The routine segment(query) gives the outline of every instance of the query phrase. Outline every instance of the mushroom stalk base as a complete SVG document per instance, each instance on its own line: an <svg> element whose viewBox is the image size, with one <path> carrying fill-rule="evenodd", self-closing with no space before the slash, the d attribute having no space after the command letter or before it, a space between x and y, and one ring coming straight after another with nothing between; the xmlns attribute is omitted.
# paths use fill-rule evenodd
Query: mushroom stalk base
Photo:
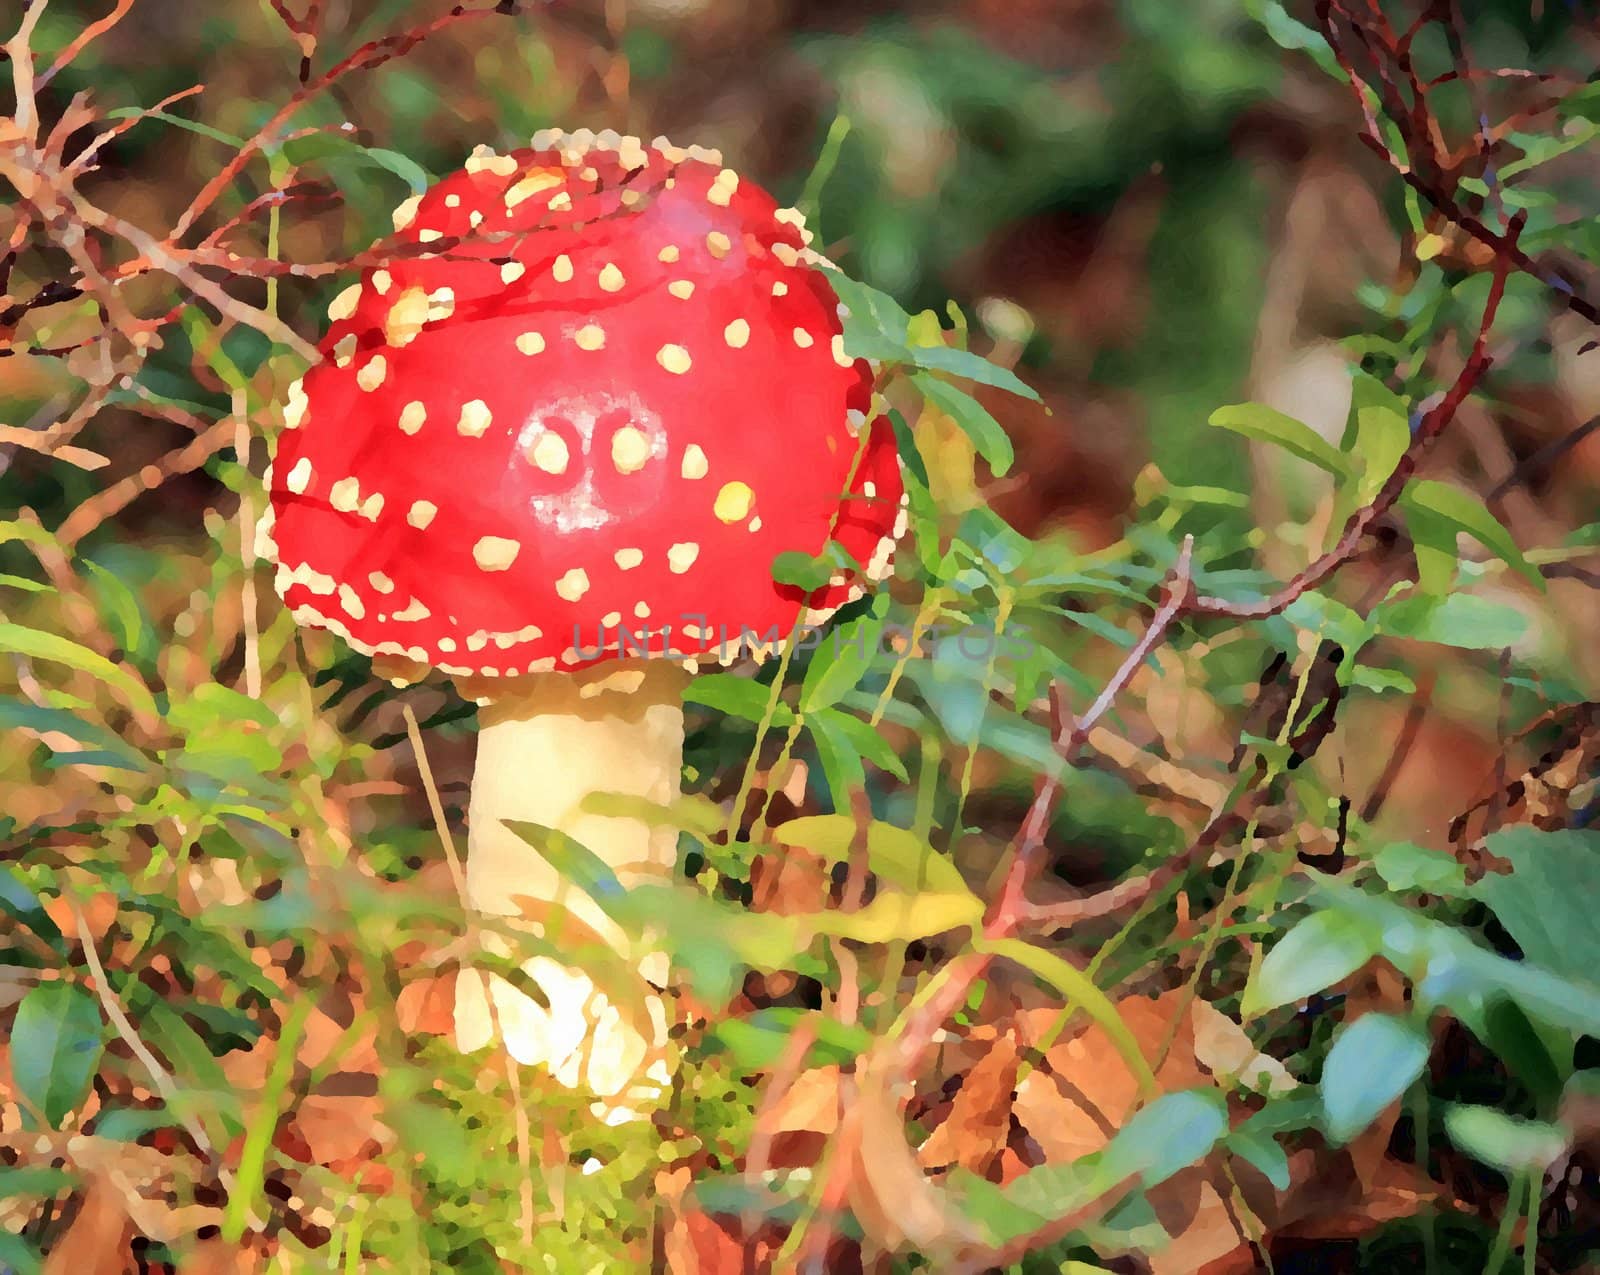
<svg viewBox="0 0 1600 1275"><path fill-rule="evenodd" d="M669 827L651 828L638 820L589 814L579 808L591 793L618 793L665 805L680 793L683 734L681 695L688 674L666 661L640 661L579 672L542 674L463 689L493 699L481 709L478 751L470 803L466 879L469 904L479 912L521 918L548 943L571 957L572 965L538 954L522 965L549 1001L548 1009L501 977L464 969L457 985L456 1034L459 1047L470 1052L500 1036L512 1057L525 1064L547 1066L560 1084L587 1088L602 1097L646 1097L671 1077L665 1066L666 1021L660 998L648 990L623 1014L581 967L617 966L615 951L640 956L593 901L559 875L534 847L504 825L506 820L531 822L564 832L605 862L625 885L669 877L676 858L676 832ZM659 986L666 980L665 954L648 952L639 963L640 973ZM556 903L580 924L566 924L540 905ZM488 934L484 941L512 950L502 935Z"/></svg>

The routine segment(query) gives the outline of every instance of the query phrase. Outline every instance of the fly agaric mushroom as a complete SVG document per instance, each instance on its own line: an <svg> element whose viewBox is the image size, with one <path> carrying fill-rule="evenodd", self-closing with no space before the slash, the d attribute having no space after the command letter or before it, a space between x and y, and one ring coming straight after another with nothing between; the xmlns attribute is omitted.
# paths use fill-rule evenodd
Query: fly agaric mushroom
<svg viewBox="0 0 1600 1275"><path fill-rule="evenodd" d="M675 834L579 809L590 792L621 792L667 803L679 793L686 671L708 657L727 663L742 635L782 636L860 594L861 582L839 575L813 594L773 580L772 562L782 552L820 553L831 539L881 578L903 521L901 474L890 430L873 421L870 366L844 356L838 304L799 217L723 166L716 152L588 132L536 135L530 148L503 155L479 148L462 169L399 208L390 259L334 299L321 362L290 390L262 538L277 562L277 589L299 622L331 629L360 651L429 664L461 680L482 707L469 817L468 902L485 914L527 913L526 900L559 901L612 943L621 938L592 902L563 887L554 870L502 820L528 821L564 831L606 862L625 883L671 872ZM658 1001L652 1031L624 1021L587 976L540 955L524 967L550 1000L547 1009L496 977L488 985L511 1054L605 1097L622 1091L664 1040ZM493 1035L484 982L470 971L458 984L457 1040L472 1049Z"/></svg>

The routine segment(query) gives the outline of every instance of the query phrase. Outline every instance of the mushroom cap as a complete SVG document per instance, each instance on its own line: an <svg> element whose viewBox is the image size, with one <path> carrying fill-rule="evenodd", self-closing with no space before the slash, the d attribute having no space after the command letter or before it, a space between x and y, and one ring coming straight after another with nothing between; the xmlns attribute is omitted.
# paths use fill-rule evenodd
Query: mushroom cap
<svg viewBox="0 0 1600 1275"><path fill-rule="evenodd" d="M773 559L787 550L816 555L833 539L875 578L884 574L904 519L900 463L887 421L874 420L871 366L843 355L839 306L799 216L724 167L714 152L586 133L537 135L531 147L501 156L480 147L465 166L397 209L389 259L333 301L322 361L291 388L272 472L263 541L278 564L277 589L300 622L326 626L366 653L399 655L459 675L507 676L590 665L620 655L730 658L742 635L772 641L861 594L862 581L840 573L814 593L773 581Z"/></svg>

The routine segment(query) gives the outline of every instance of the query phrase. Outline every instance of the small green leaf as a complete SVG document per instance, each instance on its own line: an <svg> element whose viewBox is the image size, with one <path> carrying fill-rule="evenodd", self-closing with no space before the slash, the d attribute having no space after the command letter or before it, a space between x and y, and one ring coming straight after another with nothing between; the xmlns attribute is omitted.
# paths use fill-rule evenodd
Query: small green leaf
<svg viewBox="0 0 1600 1275"><path fill-rule="evenodd" d="M951 418L969 438L978 454L988 465L994 475L1001 476L1008 472L1014 460L1014 451L1010 440L997 420L975 399L964 391L925 373L917 373L913 379L926 400Z"/></svg>
<svg viewBox="0 0 1600 1275"><path fill-rule="evenodd" d="M1273 946L1245 990L1241 1005L1242 1016L1252 1017L1276 1007L1298 1001L1322 991L1350 975L1374 955L1376 944L1368 929L1357 920L1339 912L1318 911L1298 923Z"/></svg>
<svg viewBox="0 0 1600 1275"><path fill-rule="evenodd" d="M243 149L247 143L244 139L196 121L190 120L162 111L131 107L109 109L103 113L106 118L115 120L131 118L137 116L154 119L216 141L235 151Z"/></svg>
<svg viewBox="0 0 1600 1275"><path fill-rule="evenodd" d="M1594 902L1600 898L1600 831L1589 829L1541 830L1520 824L1497 832L1485 839L1488 852L1511 862L1512 872L1486 874L1471 892L1488 905L1528 959L1570 979L1600 985L1600 930L1594 923Z"/></svg>
<svg viewBox="0 0 1600 1275"><path fill-rule="evenodd" d="M850 743L860 757L905 783L910 782L904 761L879 731L868 723L846 712L831 708L808 717L808 722L813 722L820 718L826 719L829 727Z"/></svg>
<svg viewBox="0 0 1600 1275"><path fill-rule="evenodd" d="M18 1005L10 1042L12 1078L21 1096L55 1128L84 1100L103 1053L103 1027L99 1007L93 995L78 984L60 980L36 985Z"/></svg>
<svg viewBox="0 0 1600 1275"><path fill-rule="evenodd" d="M1291 1182L1290 1171L1286 1153L1271 1133L1263 1129L1250 1128L1248 1122L1230 1133L1224 1141L1228 1149L1262 1173L1276 1190L1287 1191Z"/></svg>
<svg viewBox="0 0 1600 1275"><path fill-rule="evenodd" d="M1512 607L1469 594L1454 593L1442 598L1414 595L1385 604L1374 611L1373 616L1378 632L1388 636L1466 649L1500 650L1515 645L1526 632L1528 621L1522 612Z"/></svg>
<svg viewBox="0 0 1600 1275"><path fill-rule="evenodd" d="M729 715L755 722L762 721L772 694L772 688L756 680L727 673L717 673L696 677L684 692L684 700L707 706ZM787 706L779 702L773 721L785 727L792 721L792 713Z"/></svg>
<svg viewBox="0 0 1600 1275"><path fill-rule="evenodd" d="M773 560L771 574L776 582L798 588L809 594L826 587L834 569L823 555L812 555L792 550L779 553Z"/></svg>
<svg viewBox="0 0 1600 1275"><path fill-rule="evenodd" d="M1421 1073L1429 1055L1429 1043L1424 1033L1408 1020L1380 1013L1367 1013L1338 1033L1325 1061L1320 1088L1326 1132L1335 1144L1343 1144L1374 1121L1389 1105L1400 1098Z"/></svg>
<svg viewBox="0 0 1600 1275"><path fill-rule="evenodd" d="M1228 1131L1227 1109L1222 1095L1214 1090L1193 1089L1164 1094L1132 1116L1104 1150L1104 1167L1115 1178L1137 1173L1146 1189L1156 1185L1203 1158Z"/></svg>
<svg viewBox="0 0 1600 1275"><path fill-rule="evenodd" d="M1358 665L1352 669L1350 680L1351 685L1379 694L1398 692L1406 696L1416 692L1415 682L1407 675L1396 670L1382 669L1367 665Z"/></svg>
<svg viewBox="0 0 1600 1275"><path fill-rule="evenodd" d="M1461 863L1448 853L1424 848L1408 842L1398 842L1385 847L1374 856L1373 865L1389 888L1397 891L1416 890L1453 897L1462 896L1466 890L1465 871Z"/></svg>
<svg viewBox="0 0 1600 1275"><path fill-rule="evenodd" d="M821 635L820 643L807 668L801 689L799 703L802 715L832 706L855 688L871 666L878 653L882 637L884 605L878 605L876 613L864 614ZM887 603L881 594L878 603Z"/></svg>
<svg viewBox="0 0 1600 1275"><path fill-rule="evenodd" d="M1356 485L1355 499L1358 504L1368 503L1376 496L1390 476L1411 443L1410 424L1404 412L1380 405L1357 406L1354 454L1361 464L1361 475Z"/></svg>
<svg viewBox="0 0 1600 1275"><path fill-rule="evenodd" d="M1010 371L972 353L941 344L933 347L917 346L911 351L917 366L926 370L942 372L966 380L1003 390L1030 401L1042 402L1038 392Z"/></svg>
<svg viewBox="0 0 1600 1275"><path fill-rule="evenodd" d="M1509 532L1476 497L1457 487L1433 480L1414 480L1407 487L1400 501L1408 516L1420 510L1458 530L1469 534L1531 582L1541 593L1546 589L1543 577L1527 560Z"/></svg>
<svg viewBox="0 0 1600 1275"><path fill-rule="evenodd" d="M129 705L153 718L157 715L155 703L147 687L127 670L87 648L55 634L10 623L0 622L0 651L63 664L88 674L120 692Z"/></svg>
<svg viewBox="0 0 1600 1275"><path fill-rule="evenodd" d="M1209 422L1212 426L1228 430L1253 440L1274 444L1337 477L1346 476L1350 470L1347 457L1309 426L1281 412L1259 403L1246 403L1220 407L1211 414Z"/></svg>
<svg viewBox="0 0 1600 1275"><path fill-rule="evenodd" d="M1454 1105L1445 1113L1445 1127L1453 1143L1476 1160L1507 1172L1542 1171L1566 1151L1571 1140L1565 1130L1553 1124L1513 1117L1486 1106Z"/></svg>

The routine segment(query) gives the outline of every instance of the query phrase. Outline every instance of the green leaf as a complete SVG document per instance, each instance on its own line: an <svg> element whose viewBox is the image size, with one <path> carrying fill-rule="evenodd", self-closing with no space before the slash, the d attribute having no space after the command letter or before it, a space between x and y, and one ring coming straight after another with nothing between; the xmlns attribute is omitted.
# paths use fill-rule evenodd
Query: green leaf
<svg viewBox="0 0 1600 1275"><path fill-rule="evenodd" d="M99 1007L93 995L75 982L57 981L38 984L24 997L17 1010L10 1043L12 1078L21 1096L55 1129L85 1098L103 1053L103 1027Z"/></svg>
<svg viewBox="0 0 1600 1275"><path fill-rule="evenodd" d="M39 1275L43 1268L41 1259L37 1250L18 1235L7 1232L0 1232L0 1269L5 1269L5 1275Z"/></svg>
<svg viewBox="0 0 1600 1275"><path fill-rule="evenodd" d="M867 824L865 846L868 867L875 875L905 891L914 892L926 889L953 894L965 889L964 879L954 864L917 834L887 823L872 821ZM805 816L790 820L770 831L774 843L804 849L834 863L848 863L861 831L855 819L845 814Z"/></svg>
<svg viewBox="0 0 1600 1275"><path fill-rule="evenodd" d="M1485 843L1489 852L1512 863L1510 874L1487 873L1471 892L1489 906L1529 960L1572 980L1600 986L1600 928L1594 924L1594 907L1600 896L1600 831L1572 829L1545 832L1525 825L1514 825L1488 836Z"/></svg>
<svg viewBox="0 0 1600 1275"><path fill-rule="evenodd" d="M994 476L1001 476L1008 472L1014 460L1014 451L1010 440L997 420L973 397L961 390L926 373L918 373L913 378L924 398L954 421L969 438L978 454L987 463Z"/></svg>
<svg viewBox="0 0 1600 1275"><path fill-rule="evenodd" d="M1227 1103L1216 1090L1193 1089L1164 1094L1136 1113L1105 1148L1103 1164L1115 1179L1138 1173L1146 1189L1156 1185L1203 1158L1228 1131Z"/></svg>
<svg viewBox="0 0 1600 1275"><path fill-rule="evenodd" d="M1385 847L1372 860L1376 870L1390 888L1397 891L1418 890L1457 898L1466 892L1465 869L1452 855L1406 842L1398 842Z"/></svg>
<svg viewBox="0 0 1600 1275"><path fill-rule="evenodd" d="M1262 1173L1276 1190L1286 1191L1291 1184L1290 1170L1286 1153L1271 1133L1262 1129L1251 1128L1248 1122L1230 1133L1224 1141L1227 1148Z"/></svg>
<svg viewBox="0 0 1600 1275"><path fill-rule="evenodd" d="M73 1186L76 1181L74 1175L60 1168L48 1166L12 1166L0 1165L0 1199L13 1199L19 1197L41 1197L52 1198Z"/></svg>
<svg viewBox="0 0 1600 1275"><path fill-rule="evenodd" d="M1249 1018L1271 1009L1307 998L1343 980L1369 960L1376 950L1375 940L1367 927L1354 918L1334 911L1318 911L1307 917L1287 932L1269 951L1246 988L1241 1003L1241 1014Z"/></svg>
<svg viewBox="0 0 1600 1275"><path fill-rule="evenodd" d="M1342 1145L1368 1126L1419 1077L1430 1053L1427 1036L1410 1021L1385 1014L1368 1012L1338 1033L1325 1060L1320 1088L1326 1132L1336 1145Z"/></svg>
<svg viewBox="0 0 1600 1275"><path fill-rule="evenodd" d="M1350 470L1347 457L1309 426L1270 407L1257 403L1244 403L1217 408L1209 417L1210 424L1256 441L1274 444L1337 477L1346 476Z"/></svg>
<svg viewBox="0 0 1600 1275"><path fill-rule="evenodd" d="M1157 1090L1155 1078L1137 1040L1123 1021L1114 1004L1093 982L1088 975L1060 956L1017 939L990 940L985 938L974 943L979 949L1013 961L1054 987L1071 1003L1084 1011L1104 1032L1138 1082L1142 1095L1149 1096Z"/></svg>
<svg viewBox="0 0 1600 1275"><path fill-rule="evenodd" d="M807 718L808 724L813 724L820 719L827 722L828 728L836 732L854 748L858 755L904 783L911 782L904 761L879 731L867 722L841 710L828 708Z"/></svg>
<svg viewBox="0 0 1600 1275"><path fill-rule="evenodd" d="M1410 425L1405 413L1386 406L1369 405L1357 407L1354 453L1361 465L1361 475L1356 485L1354 497L1357 504L1366 504L1376 496L1391 475L1411 443Z"/></svg>
<svg viewBox="0 0 1600 1275"><path fill-rule="evenodd" d="M1486 1106L1453 1105L1445 1113L1445 1127L1453 1143L1473 1158L1508 1173L1544 1170L1567 1150L1570 1140L1565 1130L1553 1124L1513 1117Z"/></svg>
<svg viewBox="0 0 1600 1275"><path fill-rule="evenodd" d="M241 150L247 143L244 139L199 122L183 118L164 111L130 107L112 109L104 112L106 118L115 120L131 118L137 116L158 120L216 141L235 151Z"/></svg>
<svg viewBox="0 0 1600 1275"><path fill-rule="evenodd" d="M812 738L829 792L833 795L835 809L847 807L849 793L866 790L866 776L860 752L840 728L840 722L854 719L831 709L825 709L805 716L805 725Z"/></svg>
<svg viewBox="0 0 1600 1275"><path fill-rule="evenodd" d="M1500 650L1515 645L1526 632L1528 621L1522 612L1512 607L1468 594L1454 593L1446 597L1409 596L1380 606L1372 613L1379 632L1388 636L1466 649Z"/></svg>
<svg viewBox="0 0 1600 1275"><path fill-rule="evenodd" d="M49 941L60 939L61 933L44 908L40 899L10 865L0 865L0 910L25 926L39 937Z"/></svg>
<svg viewBox="0 0 1600 1275"><path fill-rule="evenodd" d="M354 138L336 133L320 132L285 142L280 149L283 157L293 165L300 166L325 158L345 159L369 164L384 169L403 180L414 194L422 194L433 182L422 167L406 156L391 150L363 145Z"/></svg>
<svg viewBox="0 0 1600 1275"><path fill-rule="evenodd" d="M1379 953L1415 983L1418 1000L1424 1005L1443 1004L1482 1038L1483 1007L1495 997L1509 997L1532 1017L1552 1026L1579 1033L1593 1032L1600 1019L1600 993L1593 986L1560 976L1529 961L1507 959L1477 945L1462 929L1431 918L1385 897L1366 893L1331 877L1317 877L1316 894L1371 933Z"/></svg>
<svg viewBox="0 0 1600 1275"><path fill-rule="evenodd" d="M684 701L698 703L727 714L755 722L762 721L772 694L772 688L754 679L727 673L713 673L694 678L684 693ZM773 721L785 727L793 720L792 711L779 701Z"/></svg>
<svg viewBox="0 0 1600 1275"><path fill-rule="evenodd" d="M975 354L940 344L936 346L917 346L912 349L913 360L919 368L940 372L1003 390L1030 401L1042 402L1040 394L1013 373Z"/></svg>
<svg viewBox="0 0 1600 1275"><path fill-rule="evenodd" d="M882 617L887 605L887 597L881 594L874 602L874 611L860 616L821 635L819 645L809 664L802 684L799 701L801 714L807 714L832 706L855 688L879 654L884 622Z"/></svg>
<svg viewBox="0 0 1600 1275"><path fill-rule="evenodd" d="M882 890L865 906L850 912L831 910L806 914L791 914L790 919L805 934L825 934L869 944L912 941L954 930L973 929L982 921L984 903L963 886L959 891L906 893L898 890Z"/></svg>
<svg viewBox="0 0 1600 1275"><path fill-rule="evenodd" d="M1401 498L1402 509L1409 515L1420 509L1457 530L1466 532L1530 581L1541 592L1545 591L1545 582L1541 574L1527 560L1509 532L1476 497L1457 487L1439 481L1418 479L1409 484Z"/></svg>
<svg viewBox="0 0 1600 1275"><path fill-rule="evenodd" d="M10 623L0 622L0 651L65 665L90 675L119 692L130 706L154 718L157 714L154 699L141 681L124 668L108 660L91 650L58 635Z"/></svg>
<svg viewBox="0 0 1600 1275"><path fill-rule="evenodd" d="M1558 1041L1553 1042L1562 1056L1555 1057L1540 1030L1512 999L1498 998L1487 1007L1484 1016L1485 1042L1506 1065L1508 1069L1528 1090L1541 1105L1554 1103L1561 1093L1563 1074L1570 1069L1573 1052L1571 1038L1563 1033Z"/></svg>
<svg viewBox="0 0 1600 1275"><path fill-rule="evenodd" d="M771 573L776 582L798 588L809 594L826 587L834 569L824 555L812 555L793 550L780 553L773 558Z"/></svg>
<svg viewBox="0 0 1600 1275"><path fill-rule="evenodd" d="M1351 670L1350 685L1379 694L1394 692L1409 695L1416 691L1416 685L1410 677L1398 670L1382 669L1367 665L1358 665Z"/></svg>

